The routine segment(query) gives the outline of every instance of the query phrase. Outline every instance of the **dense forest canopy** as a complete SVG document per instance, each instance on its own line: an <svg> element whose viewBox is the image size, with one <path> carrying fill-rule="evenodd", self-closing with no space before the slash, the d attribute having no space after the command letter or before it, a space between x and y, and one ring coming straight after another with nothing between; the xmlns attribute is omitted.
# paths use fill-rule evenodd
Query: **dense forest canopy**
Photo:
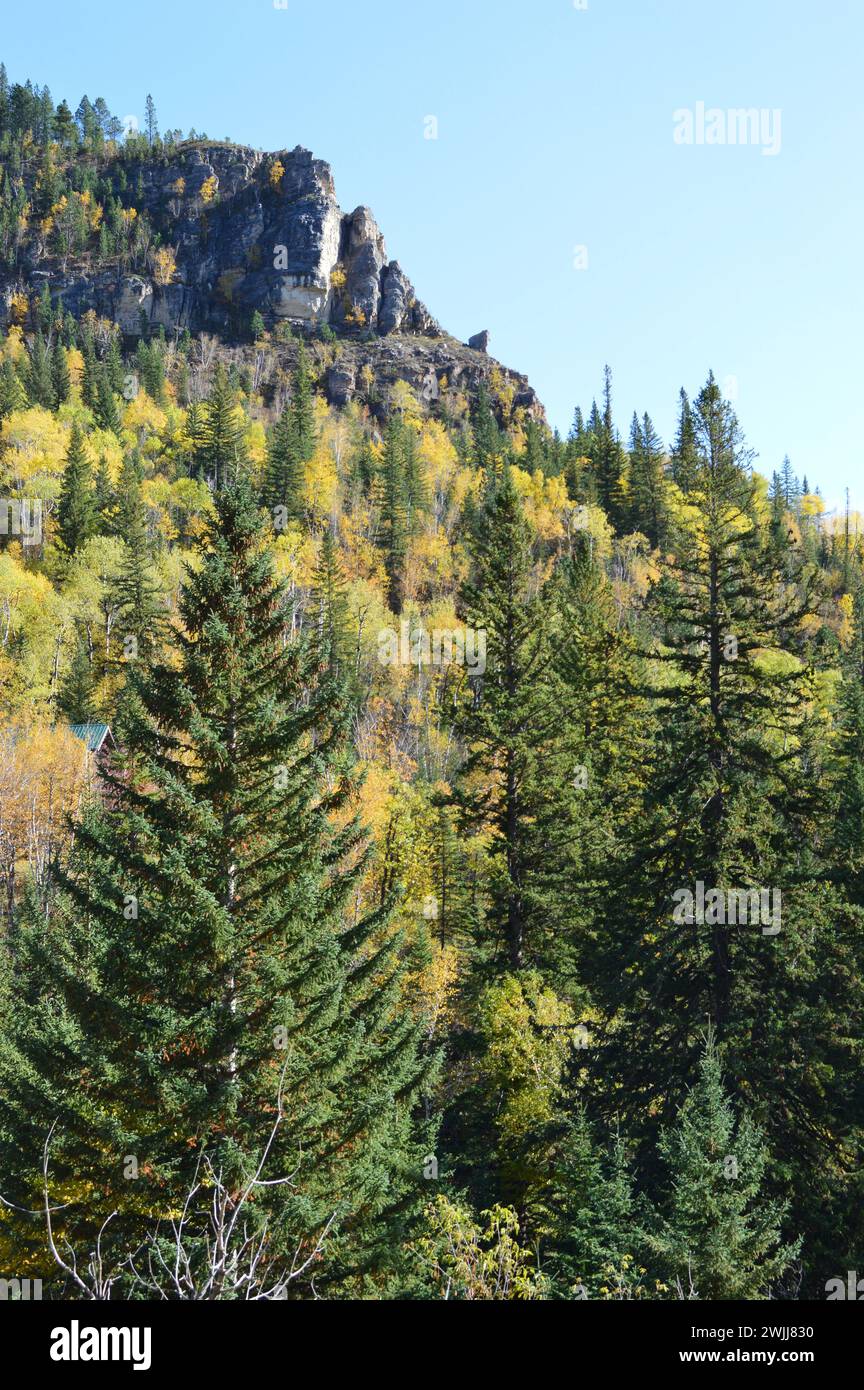
<svg viewBox="0 0 864 1390"><path fill-rule="evenodd" d="M789 458L759 474L732 404L696 363L673 442L661 440L648 412L617 420L611 372L564 440L520 404L499 369L472 395L443 380L433 405L403 381L384 389L371 372L347 407L329 406L319 388L341 345L331 330L254 318L227 340L142 325L134 336L91 311L76 319L46 282L34 293L22 269L37 237L45 261L82 272L117 261L171 279L171 205L155 226L135 207L139 170L183 138L160 130L150 99L143 131L126 131L101 98L71 106L0 71L0 263L11 278L0 372L0 1271L41 1279L54 1296L613 1299L818 1298L860 1253L864 970L864 567L857 516L828 514L815 479L799 479Z"/></svg>

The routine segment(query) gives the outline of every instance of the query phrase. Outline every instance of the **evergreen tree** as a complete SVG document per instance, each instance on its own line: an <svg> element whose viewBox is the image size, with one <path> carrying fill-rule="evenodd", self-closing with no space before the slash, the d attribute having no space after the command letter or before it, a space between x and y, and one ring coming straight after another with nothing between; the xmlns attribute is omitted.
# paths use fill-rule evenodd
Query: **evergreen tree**
<svg viewBox="0 0 864 1390"><path fill-rule="evenodd" d="M501 461L505 452L505 442L492 408L488 390L485 381L481 381L473 405L471 416L473 447L473 461L476 467L486 472L490 479L495 477L500 470Z"/></svg>
<svg viewBox="0 0 864 1390"><path fill-rule="evenodd" d="M105 365L100 363L97 371L96 382L96 389L95 412L97 422L101 428L110 431L119 436L121 427L120 415L117 403L117 399L112 388L109 373Z"/></svg>
<svg viewBox="0 0 864 1390"><path fill-rule="evenodd" d="M145 128L148 144L152 148L158 136L158 125L155 104L151 95L148 92L145 103Z"/></svg>
<svg viewBox="0 0 864 1390"><path fill-rule="evenodd" d="M429 492L419 451L419 441L416 433L410 426L403 424L401 428L402 448L402 464L406 530L408 536L414 537L419 533L422 514L428 510L430 502Z"/></svg>
<svg viewBox="0 0 864 1390"><path fill-rule="evenodd" d="M296 1251L326 1234L320 1259L289 1288L294 1297L342 1289L362 1293L371 1278L379 1295L397 1257L405 1222L422 1198L422 1162L431 1138L412 1129L411 1110L432 1066L419 1055L418 1020L396 1004L404 988L399 936L384 931L383 916L358 914L355 899L363 866L357 823L340 813L350 797L338 710L310 684L304 647L285 641L283 606L250 490L242 478L219 490L216 516L183 590L176 662L136 674L120 734L126 752L109 782L107 802L78 825L71 869L61 874L51 917L22 924L16 970L19 1007L0 1044L0 1150L16 1207L38 1208L45 1137L52 1131L50 1173L54 1191L70 1196L55 1224L73 1249L87 1248L101 1228L105 1260L135 1249L159 1212L174 1213L187 1201L193 1272L202 1259L210 1192L197 1184L205 1157L235 1195L266 1155L265 1182L248 1213L259 1229L268 1220L268 1258L290 1264ZM25 1243L36 1239L33 1220L16 1215ZM128 1180L129 1155L137 1156L139 1181Z"/></svg>
<svg viewBox="0 0 864 1390"><path fill-rule="evenodd" d="M560 811L556 804L565 768L553 765L551 751L559 716L549 675L546 616L541 598L532 589L531 535L509 467L505 469L500 486L489 498L473 530L471 578L462 590L461 609L465 624L486 643L486 669L476 688L468 694L457 717L457 728L466 750L456 793L462 829L485 832L488 837L488 902L481 930L484 950L498 968L520 969L547 960L558 924L548 883L548 841Z"/></svg>
<svg viewBox="0 0 864 1390"><path fill-rule="evenodd" d="M98 715L96 692L98 682L88 645L79 632L76 637L71 660L58 692L58 707L69 723L87 723L95 721Z"/></svg>
<svg viewBox="0 0 864 1390"><path fill-rule="evenodd" d="M699 1067L699 1079L682 1104L675 1127L661 1135L660 1152L669 1172L670 1188L666 1210L648 1241L665 1271L666 1282L683 1296L711 1300L747 1300L766 1298L800 1252L800 1240L784 1244L781 1235L786 1206L763 1195L762 1189L770 1161L761 1133L744 1112L738 1120L724 1089L720 1061L713 1037L709 1033Z"/></svg>
<svg viewBox="0 0 864 1390"><path fill-rule="evenodd" d="M7 358L0 365L0 420L17 410L25 408L27 404L27 393L11 359Z"/></svg>
<svg viewBox="0 0 864 1390"><path fill-rule="evenodd" d="M90 463L85 448L84 437L76 422L72 427L57 511L59 540L66 555L71 556L96 533L97 521Z"/></svg>
<svg viewBox="0 0 864 1390"><path fill-rule="evenodd" d="M305 351L301 344L293 377L290 399L269 437L263 501L272 512L279 508L280 519L301 521L306 515L305 488L306 466L315 452L317 434L311 385Z"/></svg>
<svg viewBox="0 0 864 1390"><path fill-rule="evenodd" d="M97 516L99 533L110 534L112 530L112 514L114 503L114 492L111 481L107 460L104 455L100 455L95 477L94 500Z"/></svg>
<svg viewBox="0 0 864 1390"><path fill-rule="evenodd" d="M58 404L62 404L68 399L71 388L71 380L65 350L58 338L54 348L51 361L51 369L53 393Z"/></svg>
<svg viewBox="0 0 864 1390"><path fill-rule="evenodd" d="M244 425L236 417L236 393L229 383L223 364L218 363L213 384L207 403L205 416L201 428L200 445L196 455L210 485L217 491L232 482L244 464L246 457Z"/></svg>
<svg viewBox="0 0 864 1390"><path fill-rule="evenodd" d="M598 415L595 406L588 446L588 452L596 482L598 502L605 512L613 528L620 533L626 529L627 511L624 488L624 480L626 472L626 457L614 425L611 388L611 370L607 365L605 369L604 388L604 407L602 415Z"/></svg>
<svg viewBox="0 0 864 1390"><path fill-rule="evenodd" d="M680 408L678 432L672 454L672 475L675 482L683 492L688 493L694 485L698 474L698 463L695 426L692 409L686 391L682 388L680 395Z"/></svg>
<svg viewBox="0 0 864 1390"><path fill-rule="evenodd" d="M153 659L166 635L166 619L164 597L154 574L139 481L134 458L130 455L124 462L120 483L115 532L124 540L124 555L118 574L109 587L110 596L117 609L115 636L122 644L122 653L128 660Z"/></svg>
<svg viewBox="0 0 864 1390"><path fill-rule="evenodd" d="M30 352L28 376L28 393L31 403L40 405L50 410L56 404L54 384L52 377L52 361L40 330L35 336Z"/></svg>
<svg viewBox="0 0 864 1390"><path fill-rule="evenodd" d="M641 422L634 413L631 431L629 454L631 523L633 529L646 535L653 547L661 547L665 542L669 527L668 507L666 499L665 472L665 457L662 443L647 412Z"/></svg>
<svg viewBox="0 0 864 1390"><path fill-rule="evenodd" d="M345 584L337 544L332 530L328 525L322 535L320 551L313 578L313 609L314 641L319 663L347 686L351 678L353 653L351 647L350 617Z"/></svg>
<svg viewBox="0 0 864 1390"><path fill-rule="evenodd" d="M54 313L49 285L47 281L43 285L37 302L36 315L40 333L47 339L49 339L54 319Z"/></svg>
<svg viewBox="0 0 864 1390"><path fill-rule="evenodd" d="M565 1298L598 1299L628 1277L628 1271L646 1247L637 1216L633 1179L629 1170L623 1141L616 1135L608 1147L598 1144L586 1113L581 1109L568 1121L556 1155L548 1196L551 1226L549 1263L553 1271L555 1295Z"/></svg>
<svg viewBox="0 0 864 1390"><path fill-rule="evenodd" d="M787 454L784 458L780 478L780 485L784 502L787 508L791 511L795 510L802 494L800 484L794 473L789 457Z"/></svg>

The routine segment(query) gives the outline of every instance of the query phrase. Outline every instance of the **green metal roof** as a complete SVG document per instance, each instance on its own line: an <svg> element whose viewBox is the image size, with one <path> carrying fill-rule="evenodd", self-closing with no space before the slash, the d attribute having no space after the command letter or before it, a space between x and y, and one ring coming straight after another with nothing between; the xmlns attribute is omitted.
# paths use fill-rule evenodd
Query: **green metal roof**
<svg viewBox="0 0 864 1390"><path fill-rule="evenodd" d="M86 745L88 750L92 752L99 752L110 735L110 727L104 723L85 723L83 724L72 724L70 727L73 734Z"/></svg>

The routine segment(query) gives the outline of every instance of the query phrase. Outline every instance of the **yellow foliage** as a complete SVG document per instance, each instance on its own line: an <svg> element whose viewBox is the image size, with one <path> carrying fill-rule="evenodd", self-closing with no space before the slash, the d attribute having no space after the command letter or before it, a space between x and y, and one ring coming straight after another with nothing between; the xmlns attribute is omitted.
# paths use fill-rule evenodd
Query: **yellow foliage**
<svg viewBox="0 0 864 1390"><path fill-rule="evenodd" d="M9 313L13 323L20 325L26 322L29 310L29 302L27 296L22 292L16 292L11 297L9 303Z"/></svg>
<svg viewBox="0 0 864 1390"><path fill-rule="evenodd" d="M390 403L393 411L403 416L406 421L419 422L423 414L420 404L410 384L399 378L390 389Z"/></svg>
<svg viewBox="0 0 864 1390"><path fill-rule="evenodd" d="M154 434L160 436L165 432L167 422L165 410L156 403L143 389L139 389L138 394L125 407L122 414L122 427L140 435Z"/></svg>
<svg viewBox="0 0 864 1390"><path fill-rule="evenodd" d="M17 323L9 327L4 341L0 345L0 357L15 362L20 362L27 356L22 329Z"/></svg>
<svg viewBox="0 0 864 1390"><path fill-rule="evenodd" d="M560 999L533 973L518 978L511 975L488 988L482 1002L483 1030L487 1040L488 1081L494 1092L502 1098L497 1123L504 1139L518 1140L551 1120L560 1092L565 1065L576 1038L576 1022L570 1005Z"/></svg>
<svg viewBox="0 0 864 1390"><path fill-rule="evenodd" d="M57 415L40 406L33 406L11 413L0 425L0 470L13 487L19 487L37 473L60 474L64 468L69 440L69 431Z"/></svg>
<svg viewBox="0 0 864 1390"><path fill-rule="evenodd" d="M338 487L338 476L332 453L326 446L319 445L312 457L305 465L305 487L304 492L306 507L317 524L327 518L333 509Z"/></svg>
<svg viewBox="0 0 864 1390"><path fill-rule="evenodd" d="M200 194L201 199L204 204L208 204L212 202L218 189L218 180L215 175L210 175L204 182L201 187Z"/></svg>
<svg viewBox="0 0 864 1390"><path fill-rule="evenodd" d="M157 284L164 287L171 283L176 273L176 258L175 253L170 247L160 247L155 253L153 260L153 275Z"/></svg>

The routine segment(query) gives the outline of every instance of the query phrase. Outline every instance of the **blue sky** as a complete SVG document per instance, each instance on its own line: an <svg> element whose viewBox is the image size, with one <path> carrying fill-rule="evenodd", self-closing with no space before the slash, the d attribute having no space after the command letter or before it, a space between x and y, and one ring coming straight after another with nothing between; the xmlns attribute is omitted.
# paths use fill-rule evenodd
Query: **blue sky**
<svg viewBox="0 0 864 1390"><path fill-rule="evenodd" d="M37 8L5 6L0 49L11 79L47 82L55 99L103 95L117 115L142 114L146 92L153 92L161 124L272 149L305 145L332 165L342 208L368 203L421 297L448 330L463 338L488 327L494 356L529 375L555 425L566 433L576 403L586 406L601 388L603 363L613 366L617 423L626 435L633 410L648 410L667 441L674 430L679 387L696 392L710 369L729 386L761 472L779 467L784 453L836 505L850 486L854 504L864 509L862 354L862 192L864 3L854 0L589 0L448 0L286 0L152 0L134 7L103 0L44 0ZM743 107L782 112L780 153L766 156L757 145L677 144L672 113L702 103L722 111ZM438 119L438 139L424 139L429 115Z"/></svg>

